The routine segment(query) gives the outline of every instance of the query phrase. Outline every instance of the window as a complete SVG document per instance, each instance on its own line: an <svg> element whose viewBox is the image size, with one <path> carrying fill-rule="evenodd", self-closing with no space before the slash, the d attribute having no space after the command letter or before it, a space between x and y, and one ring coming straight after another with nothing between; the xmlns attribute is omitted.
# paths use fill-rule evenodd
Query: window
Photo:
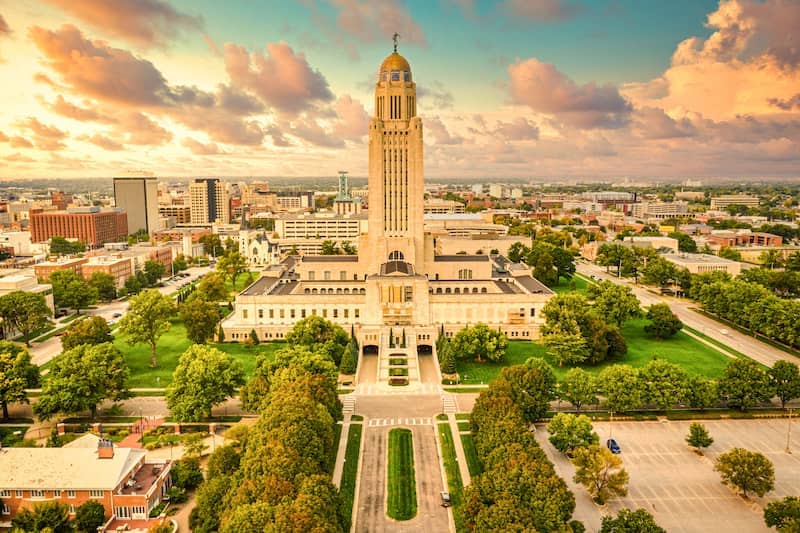
<svg viewBox="0 0 800 533"><path fill-rule="evenodd" d="M101 490L96 490L92 489L94 490L90 490L90 498L102 498L103 496L103 491Z"/></svg>
<svg viewBox="0 0 800 533"><path fill-rule="evenodd" d="M334 309L333 312L333 318L338 318L338 309Z"/></svg>
<svg viewBox="0 0 800 533"><path fill-rule="evenodd" d="M11 497L10 496L10 490L5 489L1 489L3 490L0 490L0 497L7 498Z"/></svg>
<svg viewBox="0 0 800 533"><path fill-rule="evenodd" d="M530 308L530 315L531 317L535 316L535 308Z"/></svg>
<svg viewBox="0 0 800 533"><path fill-rule="evenodd" d="M295 314L296 312L294 308L293 307L290 311L290 318L294 319L295 318Z"/></svg>
<svg viewBox="0 0 800 533"><path fill-rule="evenodd" d="M282 307L279 311L279 315L282 320L285 316L285 311Z"/></svg>
<svg viewBox="0 0 800 533"><path fill-rule="evenodd" d="M70 504L69 507L69 514L73 515L76 513L75 506L72 504Z"/></svg>
<svg viewBox="0 0 800 533"><path fill-rule="evenodd" d="M324 280L330 280L331 278L331 272L329 271L324 271L323 276L324 276Z"/></svg>
<svg viewBox="0 0 800 533"><path fill-rule="evenodd" d="M15 497L18 498L22 498L23 496L23 491L21 490L15 490Z"/></svg>
<svg viewBox="0 0 800 533"><path fill-rule="evenodd" d="M243 309L242 312L242 317L243 319L247 319L248 317L248 311L247 309Z"/></svg>
<svg viewBox="0 0 800 533"><path fill-rule="evenodd" d="M360 311L359 309L355 309L354 312L354 316L355 318L359 318L360 316Z"/></svg>
<svg viewBox="0 0 800 533"><path fill-rule="evenodd" d="M258 318L261 319L263 318L263 309L259 309L258 312Z"/></svg>
<svg viewBox="0 0 800 533"><path fill-rule="evenodd" d="M118 518L123 519L130 519L131 515L130 511L130 507L116 507L115 509L115 513Z"/></svg>
<svg viewBox="0 0 800 533"><path fill-rule="evenodd" d="M340 275L339 279L342 280L347 280L347 272L345 271L340 271Z"/></svg>
<svg viewBox="0 0 800 533"><path fill-rule="evenodd" d="M344 314L344 318L349 318L349 309L345 309L343 310Z"/></svg>
<svg viewBox="0 0 800 533"><path fill-rule="evenodd" d="M323 318L327 318L327 309L323 309L322 312L322 316Z"/></svg>
<svg viewBox="0 0 800 533"><path fill-rule="evenodd" d="M44 498L44 494L45 495L43 490L31 490L31 498Z"/></svg>
<svg viewBox="0 0 800 533"><path fill-rule="evenodd" d="M75 491L73 490L67 490L67 497L71 498L75 498Z"/></svg>
<svg viewBox="0 0 800 533"><path fill-rule="evenodd" d="M60 498L61 496L61 490L53 490L53 497L56 498Z"/></svg>
<svg viewBox="0 0 800 533"><path fill-rule="evenodd" d="M391 261L402 261L404 260L404 256L402 252L397 250L393 250L389 255L388 260Z"/></svg>
<svg viewBox="0 0 800 533"><path fill-rule="evenodd" d="M0 513L4 515L6 515L10 514L10 508L7 504L3 503L2 504L0 508Z"/></svg>
<svg viewBox="0 0 800 533"><path fill-rule="evenodd" d="M269 309L269 318L272 319L274 318L274 309Z"/></svg>
<svg viewBox="0 0 800 533"><path fill-rule="evenodd" d="M301 318L306 318L306 309L301 309Z"/></svg>
<svg viewBox="0 0 800 533"><path fill-rule="evenodd" d="M315 280L315 272L313 271L309 271L308 274L308 279L311 281Z"/></svg>

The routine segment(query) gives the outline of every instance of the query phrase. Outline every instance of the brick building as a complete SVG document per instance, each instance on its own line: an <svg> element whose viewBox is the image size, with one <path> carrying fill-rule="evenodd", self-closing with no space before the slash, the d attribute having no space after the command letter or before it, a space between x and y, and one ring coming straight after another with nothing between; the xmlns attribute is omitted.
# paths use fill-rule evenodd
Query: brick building
<svg viewBox="0 0 800 533"><path fill-rule="evenodd" d="M34 265L34 271L37 278L45 280L49 279L53 272L63 270L71 270L80 276L82 273L82 267L89 260L83 256L82 258L60 258L57 260L51 260Z"/></svg>
<svg viewBox="0 0 800 533"><path fill-rule="evenodd" d="M97 207L75 208L64 211L46 211L39 209L32 209L30 213L30 225L32 242L48 242L52 237L57 236L79 240L91 248L98 247L107 242L113 242L125 239L128 235L127 216L124 210L118 209L108 209L102 210Z"/></svg>
<svg viewBox="0 0 800 533"><path fill-rule="evenodd" d="M133 275L133 265L131 259L127 257L117 256L101 256L92 258L81 267L81 272L84 278L89 279L94 272L101 272L113 276L115 280L115 285L117 289L121 289L129 277Z"/></svg>

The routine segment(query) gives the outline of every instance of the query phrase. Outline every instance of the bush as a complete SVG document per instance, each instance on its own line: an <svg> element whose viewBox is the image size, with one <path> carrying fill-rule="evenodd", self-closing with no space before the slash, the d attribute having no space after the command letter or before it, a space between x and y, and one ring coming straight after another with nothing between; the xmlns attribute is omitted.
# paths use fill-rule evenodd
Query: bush
<svg viewBox="0 0 800 533"><path fill-rule="evenodd" d="M95 533L98 527L105 522L105 508L98 502L90 500L85 502L76 509L73 525L78 532Z"/></svg>
<svg viewBox="0 0 800 533"><path fill-rule="evenodd" d="M183 503L187 501L188 496L185 490L173 486L167 491L167 495L169 498L170 503L177 504Z"/></svg>
<svg viewBox="0 0 800 533"><path fill-rule="evenodd" d="M172 476L173 486L182 489L191 490L197 487L203 480L203 475L200 466L199 458L195 457L188 457L175 462L172 469Z"/></svg>

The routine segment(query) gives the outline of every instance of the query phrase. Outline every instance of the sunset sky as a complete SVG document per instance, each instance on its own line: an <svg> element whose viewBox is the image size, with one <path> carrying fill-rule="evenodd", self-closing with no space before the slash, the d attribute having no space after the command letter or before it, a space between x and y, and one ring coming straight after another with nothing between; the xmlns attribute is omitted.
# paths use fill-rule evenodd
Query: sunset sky
<svg viewBox="0 0 800 533"><path fill-rule="evenodd" d="M0 0L0 175L4 177L108 176L139 169L161 176L333 176L340 168L362 177L367 171L366 134L377 67L391 50L391 34L400 33L399 50L411 63L425 130L425 172L430 178L489 177L555 178L650 177L800 177L800 0L607 0L408 0Z"/></svg>

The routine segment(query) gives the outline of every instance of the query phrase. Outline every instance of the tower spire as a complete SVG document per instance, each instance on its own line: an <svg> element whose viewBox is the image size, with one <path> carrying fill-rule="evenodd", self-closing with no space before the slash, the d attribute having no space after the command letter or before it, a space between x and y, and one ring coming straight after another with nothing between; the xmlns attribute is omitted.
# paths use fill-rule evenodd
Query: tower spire
<svg viewBox="0 0 800 533"><path fill-rule="evenodd" d="M393 47L394 51L394 53L397 53L398 40L400 36L397 32L395 32L392 37L394 45Z"/></svg>

